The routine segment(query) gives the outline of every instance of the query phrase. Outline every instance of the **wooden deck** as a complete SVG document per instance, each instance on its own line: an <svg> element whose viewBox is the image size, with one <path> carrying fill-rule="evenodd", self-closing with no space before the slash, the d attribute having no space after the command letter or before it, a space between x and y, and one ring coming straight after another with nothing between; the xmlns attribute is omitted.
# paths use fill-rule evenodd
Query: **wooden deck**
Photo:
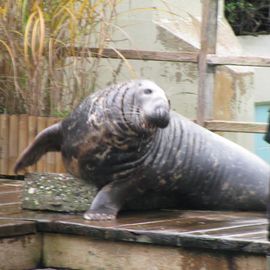
<svg viewBox="0 0 270 270"><path fill-rule="evenodd" d="M143 269L193 269L232 269L267 269L267 255L270 251L270 243L267 239L267 220L264 213L238 212L192 211L168 210L141 213L137 212L121 213L117 220L103 222L83 220L82 216L77 214L57 214L50 212L30 211L21 209L21 194L23 181L5 180L1 179L0 186L0 269L31 269L35 267L58 267L68 269ZM5 258L13 258L9 261Z"/></svg>

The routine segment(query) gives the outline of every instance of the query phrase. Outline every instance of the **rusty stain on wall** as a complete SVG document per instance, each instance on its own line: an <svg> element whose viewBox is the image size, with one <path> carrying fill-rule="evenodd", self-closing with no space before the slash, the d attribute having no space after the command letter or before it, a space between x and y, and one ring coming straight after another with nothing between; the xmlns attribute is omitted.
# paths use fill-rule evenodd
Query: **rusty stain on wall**
<svg viewBox="0 0 270 270"><path fill-rule="evenodd" d="M234 97L234 80L230 72L224 70L226 69L222 68L218 68L216 72L215 82L214 101L214 116L213 114L214 119L225 120L230 120L234 118L233 114L232 109Z"/></svg>

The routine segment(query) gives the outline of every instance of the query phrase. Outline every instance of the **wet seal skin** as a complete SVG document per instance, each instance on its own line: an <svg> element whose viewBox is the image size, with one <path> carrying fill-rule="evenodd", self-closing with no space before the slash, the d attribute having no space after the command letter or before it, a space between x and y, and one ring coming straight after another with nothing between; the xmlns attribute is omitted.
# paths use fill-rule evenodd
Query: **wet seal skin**
<svg viewBox="0 0 270 270"><path fill-rule="evenodd" d="M135 80L108 87L89 96L63 121L49 127L38 134L33 143L26 148L17 161L15 168L15 173L37 162L42 155L49 151L61 151L67 171L71 174L95 185L99 190L84 218L90 220L104 220L115 219L119 211L129 203L138 202L142 198L155 199L155 207L160 209L169 205L176 208L262 211L266 209L266 205L270 172L269 166L258 157L241 147L199 126L180 115L170 110L170 104L163 90L154 83L147 80Z"/></svg>

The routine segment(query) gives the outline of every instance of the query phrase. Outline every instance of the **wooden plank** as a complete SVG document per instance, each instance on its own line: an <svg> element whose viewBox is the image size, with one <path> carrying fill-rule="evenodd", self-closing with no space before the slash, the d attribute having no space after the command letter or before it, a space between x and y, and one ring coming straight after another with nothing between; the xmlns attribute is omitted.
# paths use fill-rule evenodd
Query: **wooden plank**
<svg viewBox="0 0 270 270"><path fill-rule="evenodd" d="M37 170L38 172L42 172L46 171L47 167L47 155L43 155L39 161L38 160L36 167L37 165ZM47 127L47 118L45 117L37 117L37 134L43 130Z"/></svg>
<svg viewBox="0 0 270 270"><path fill-rule="evenodd" d="M214 120L210 120L212 121L205 121L205 122L204 126L208 129L212 131L229 132L233 132L252 133L265 133L267 129L267 125L266 123L246 122L226 121Z"/></svg>
<svg viewBox="0 0 270 270"><path fill-rule="evenodd" d="M20 201L21 197L21 191L19 190L20 191L9 192L1 193L0 200L0 204L1 206L7 204L16 204Z"/></svg>
<svg viewBox="0 0 270 270"><path fill-rule="evenodd" d="M52 217L53 222L47 222L45 216L40 216L38 223L38 230L44 232L79 235L82 235L100 239L104 239L114 241L122 241L142 243L154 245L160 245L207 249L213 249L221 253L224 251L233 251L257 254L268 254L270 249L270 244L266 238L267 218L254 219L254 221L250 220L249 213L245 213L246 218L240 214L239 219L231 221L227 219L223 224L220 224L226 212L219 212L216 216L220 215L220 221L216 220L212 220L213 212L209 211L203 211L199 212L197 217L188 219L180 214L187 212L196 213L196 211L178 211L179 215L178 219L168 220L169 230L165 221L160 227L153 223L153 229L148 222L144 223L148 216L149 212L142 212L133 220L133 224L127 225L123 227L119 227L119 222L120 224L126 215L120 216L118 220L106 222L98 221L83 221L80 217L69 219L66 215L59 220L56 219L56 216ZM255 226L261 233L261 239L255 241L251 240L247 234L256 230ZM194 228L199 230L202 224L205 233L199 235L194 232ZM233 229L237 230L237 238L233 239ZM215 235L211 235L208 231L212 232L216 231ZM238 236L240 232L243 234L239 240ZM205 224L209 224L209 231L206 227ZM227 235L224 229L229 229ZM163 211L158 211L157 216Z"/></svg>
<svg viewBox="0 0 270 270"><path fill-rule="evenodd" d="M207 54L214 54L216 50L217 30L218 3L220 1L212 0L204 0L203 5L201 31L201 48L199 56L199 80L198 95L197 118L197 124L203 125L205 120L212 119L213 113L213 96L214 86L215 66L208 66L207 61Z"/></svg>
<svg viewBox="0 0 270 270"><path fill-rule="evenodd" d="M47 162L46 171L49 172L56 172L56 163L55 165L56 161L55 152L48 152L46 155L46 164ZM50 126L56 123L57 122L58 122L56 118L54 117L48 117L47 120L47 126Z"/></svg>
<svg viewBox="0 0 270 270"><path fill-rule="evenodd" d="M79 48L81 47L69 48L67 47L60 50L59 56L63 57L89 57L106 58L119 59L142 60L160 61L177 62L189 62L198 63L198 53L188 52L173 52L151 51L138 50L120 49L114 49L106 48L101 50L98 48Z"/></svg>
<svg viewBox="0 0 270 270"><path fill-rule="evenodd" d="M6 237L4 238L15 236L23 235L27 234L36 233L36 227L34 222L32 221L15 220L9 219L0 219L0 238Z"/></svg>
<svg viewBox="0 0 270 270"><path fill-rule="evenodd" d="M8 169L8 174L10 175L14 175L14 166L18 156L19 136L19 131L18 127L19 119L18 115L10 115L9 118L9 145L9 153L8 162L9 160Z"/></svg>
<svg viewBox="0 0 270 270"><path fill-rule="evenodd" d="M124 59L137 60L164 61L171 62L185 62L198 63L198 53L192 52L173 52L151 51L140 50L120 49L116 48L114 49L106 48L102 50L98 48L81 48L79 47L71 48L66 48L60 49L59 56L70 57L90 57L119 59L126 58ZM228 65L251 66L255 66L270 67L270 58L268 57L244 56L245 55L237 56L223 56L217 55L213 53L208 53L206 56L206 60L207 64L212 65Z"/></svg>
<svg viewBox="0 0 270 270"><path fill-rule="evenodd" d="M244 56L221 56L213 54L208 54L206 59L208 64L211 65L228 65L247 66L251 66L266 67L270 67L270 58L268 57L264 57Z"/></svg>
<svg viewBox="0 0 270 270"><path fill-rule="evenodd" d="M55 172L58 173L66 173L66 168L65 170L64 164L63 162L61 153L57 153L55 154L56 156L56 163Z"/></svg>
<svg viewBox="0 0 270 270"><path fill-rule="evenodd" d="M28 118L28 145L32 143L37 133L37 118L38 117L29 115ZM27 168L28 173L29 172L33 172L36 171L36 164L33 165Z"/></svg>
<svg viewBox="0 0 270 270"><path fill-rule="evenodd" d="M18 151L18 155L27 147L28 143L28 115L24 114L20 114L22 115L19 115L19 140Z"/></svg>
<svg viewBox="0 0 270 270"><path fill-rule="evenodd" d="M0 114L0 174L5 175L9 174L8 173L8 153L9 149L8 145L9 135L9 124L8 115L6 114Z"/></svg>
<svg viewBox="0 0 270 270"><path fill-rule="evenodd" d="M121 59L123 58L133 60L145 60L156 61L179 62L186 62L197 63L199 55L195 52L173 52L151 51L140 50L122 49L115 48L115 49L106 48L102 50L98 48L79 48L81 47L69 48L68 47L60 50L59 55L66 57L95 57L104 58ZM206 56L206 60L207 64L212 65L228 65L251 66L259 66L270 67L270 57L240 56L223 56L217 55L213 53L208 53Z"/></svg>

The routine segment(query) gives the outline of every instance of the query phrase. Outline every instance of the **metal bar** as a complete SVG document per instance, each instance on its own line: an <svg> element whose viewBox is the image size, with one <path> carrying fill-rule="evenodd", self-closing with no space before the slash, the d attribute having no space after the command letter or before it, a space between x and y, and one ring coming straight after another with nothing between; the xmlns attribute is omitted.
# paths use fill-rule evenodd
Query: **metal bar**
<svg viewBox="0 0 270 270"><path fill-rule="evenodd" d="M219 1L215 0L204 0L203 3L202 15L201 34L201 48L199 56L199 81L198 96L197 117L197 121L199 125L204 125L205 120L212 119L213 115L213 96L214 86L215 66L209 66L207 62L207 54L215 54L216 50L217 35L218 5Z"/></svg>

